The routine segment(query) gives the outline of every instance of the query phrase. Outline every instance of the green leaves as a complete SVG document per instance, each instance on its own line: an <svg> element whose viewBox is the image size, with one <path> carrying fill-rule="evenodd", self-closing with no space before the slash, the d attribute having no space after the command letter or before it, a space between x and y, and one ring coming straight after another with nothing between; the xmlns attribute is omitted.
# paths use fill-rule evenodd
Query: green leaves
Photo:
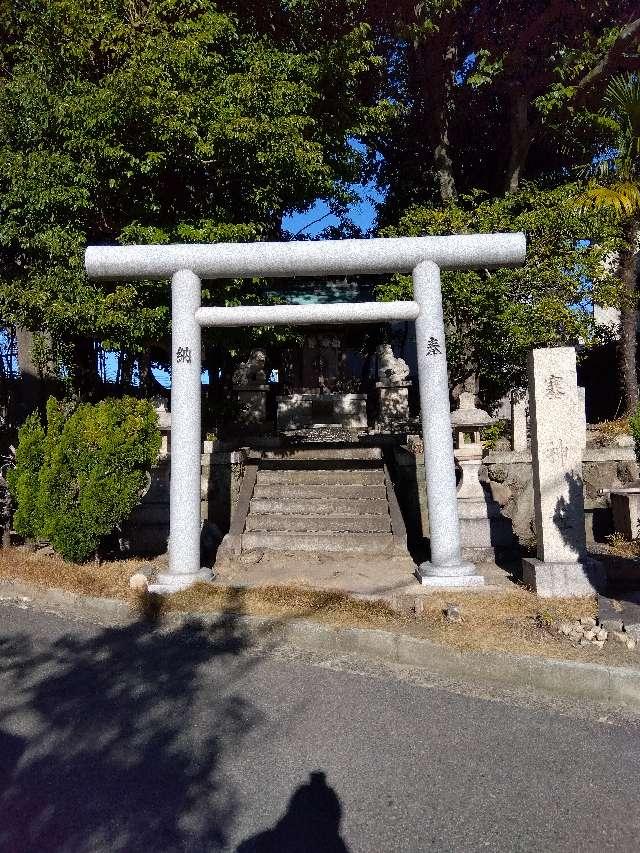
<svg viewBox="0 0 640 853"><path fill-rule="evenodd" d="M45 433L37 415L30 416L20 430L15 469L10 476L10 490L18 506L14 522L17 531L28 538L46 538L65 559L82 561L96 551L102 539L126 519L139 501L148 471L156 461L161 442L156 413L150 403L129 398L105 400L94 406L85 404L74 409L68 402L51 399L47 406L47 429Z"/></svg>
<svg viewBox="0 0 640 853"><path fill-rule="evenodd" d="M524 384L527 353L532 347L592 342L596 334L591 315L591 301L601 298L604 305L617 298L616 283L603 262L607 254L617 247L615 229L605 216L578 210L569 203L577 191L573 185L546 190L528 184L517 193L499 199L488 199L480 194L466 196L446 208L414 207L407 211L397 227L384 229L387 236L443 234L475 232L524 231L527 236L527 261L523 268L472 272L443 272L442 279L447 338L448 360L452 385L461 382L471 373L480 373L482 394L487 405L494 402L512 387ZM396 277L380 287L378 293L382 299L411 298L410 277Z"/></svg>
<svg viewBox="0 0 640 853"><path fill-rule="evenodd" d="M0 178L0 317L46 331L57 341L76 333L134 351L168 336L168 290L133 281L116 286L85 280L81 257L87 243L109 243L249 240L278 237L283 214L311 205L319 196L331 202L342 199L344 185L360 178L364 158L352 150L347 140L376 117L362 90L363 82L378 64L369 27L352 14L353 3L329 4L313 0L296 3L213 3L196 0L161 0L151 3L126 0L26 0L0 11ZM236 282L232 292L241 302L248 286Z"/></svg>

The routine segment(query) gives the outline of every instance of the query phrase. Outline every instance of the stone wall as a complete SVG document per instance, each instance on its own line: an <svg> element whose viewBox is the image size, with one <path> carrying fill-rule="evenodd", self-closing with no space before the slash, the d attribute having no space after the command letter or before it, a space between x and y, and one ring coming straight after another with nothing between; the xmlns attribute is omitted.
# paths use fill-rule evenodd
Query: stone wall
<svg viewBox="0 0 640 853"><path fill-rule="evenodd" d="M583 454L583 470L585 505L585 523L588 542L603 541L606 535L613 532L612 516L608 491L621 487L638 477L638 465L633 448L629 446L587 447ZM532 547L535 541L531 453L527 451L496 451L485 454L480 471L480 479L487 483L493 498L500 506L504 515L511 520L514 532L523 546ZM404 515L410 543L416 544L428 534L428 512L426 500L424 461L422 454L409 451L405 446L394 450L394 480L398 499Z"/></svg>
<svg viewBox="0 0 640 853"><path fill-rule="evenodd" d="M246 451L210 451L211 442L206 442L205 449L209 451L202 455L201 472L201 518L216 525L222 536L229 530L230 519L236 504L246 460ZM144 556L153 556L167 552L169 525L169 497L170 455L160 461L152 472L151 486L139 505L135 508L126 525L125 532L132 554Z"/></svg>

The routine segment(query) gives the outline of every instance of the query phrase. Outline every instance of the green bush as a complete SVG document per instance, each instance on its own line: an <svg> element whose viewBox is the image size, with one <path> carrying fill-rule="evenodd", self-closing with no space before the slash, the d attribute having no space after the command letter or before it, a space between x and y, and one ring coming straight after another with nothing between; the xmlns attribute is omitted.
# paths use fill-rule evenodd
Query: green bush
<svg viewBox="0 0 640 853"><path fill-rule="evenodd" d="M33 413L25 421L18 434L18 445L16 451L16 467L7 472L7 481L12 497L17 506L13 521L14 528L28 539L34 539L41 534L43 525L39 503L39 476L42 468L44 457L45 433L37 414Z"/></svg>
<svg viewBox="0 0 640 853"><path fill-rule="evenodd" d="M481 441L482 439L484 449L490 451L495 449L498 441L502 438L506 437L507 433L507 421L502 419L500 420L496 420L494 423L484 427L481 431Z"/></svg>
<svg viewBox="0 0 640 853"><path fill-rule="evenodd" d="M97 551L103 538L114 530L130 513L139 500L149 471L157 457L161 441L156 414L150 402L131 398L109 399L94 405L84 404L70 409L69 404L51 398L47 405L47 426L46 434L36 416L31 416L20 432L16 468L9 487L18 506L15 518L15 529L24 536L46 538L65 559L81 561Z"/></svg>

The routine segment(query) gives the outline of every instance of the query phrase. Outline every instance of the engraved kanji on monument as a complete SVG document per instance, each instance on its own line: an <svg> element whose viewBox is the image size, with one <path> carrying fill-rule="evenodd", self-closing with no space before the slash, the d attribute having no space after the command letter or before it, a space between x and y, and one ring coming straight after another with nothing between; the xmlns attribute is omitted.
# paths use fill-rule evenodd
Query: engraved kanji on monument
<svg viewBox="0 0 640 853"><path fill-rule="evenodd" d="M571 347L532 350L529 360L529 391L531 444L537 548L537 559L523 559L523 579L542 596L569 596L590 594L602 584L602 569L600 564L588 558L586 550L582 469L582 458L585 441L584 422L584 404L577 387L575 350Z"/></svg>

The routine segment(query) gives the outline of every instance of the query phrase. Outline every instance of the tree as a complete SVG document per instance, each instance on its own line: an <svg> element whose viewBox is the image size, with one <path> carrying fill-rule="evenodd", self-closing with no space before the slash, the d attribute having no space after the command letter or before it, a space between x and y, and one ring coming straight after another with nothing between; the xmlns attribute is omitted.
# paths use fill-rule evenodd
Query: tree
<svg viewBox="0 0 640 853"><path fill-rule="evenodd" d="M585 192L580 195L578 204L584 208L593 207L611 210L619 221L623 239L618 253L618 275L621 284L619 358L624 401L627 413L636 410L639 396L637 358L638 312L637 280L639 271L640 243L640 102L640 82L636 75L615 77L609 84L603 100L602 113L609 123L614 134L613 147L600 156L592 170L593 176Z"/></svg>
<svg viewBox="0 0 640 853"><path fill-rule="evenodd" d="M479 391L484 403L490 406L512 388L525 385L527 354L532 347L593 342L598 338L589 305L603 293L610 300L616 283L603 261L615 243L615 231L607 217L569 205L577 190L575 186L545 189L525 184L517 192L495 199L477 193L459 197L457 203L443 207L415 206L409 209L397 225L383 230L385 236L401 236L521 230L527 233L527 259L523 268L473 271L443 272L442 277L450 382L456 394L464 387ZM412 288L410 276L397 276L378 287L378 297L386 300L411 298Z"/></svg>
<svg viewBox="0 0 640 853"><path fill-rule="evenodd" d="M96 377L96 341L138 357L165 343L168 332L168 289L164 282L88 282L81 261L87 243L243 241L279 237L283 215L322 198L338 205L348 197L349 184L360 177L364 159L349 143L350 136L362 134L377 115L369 80L379 66L367 25L357 19L354 1L268 0L258 2L187 0L26 0L18 4L0 3L0 315L5 322L49 334L55 359L71 371L76 392L89 397ZM265 292L264 282L232 282L216 284L215 302L257 301Z"/></svg>
<svg viewBox="0 0 640 853"><path fill-rule="evenodd" d="M610 121L598 111L604 89L617 70L639 66L637 47L640 19L636 3L601 0L571 4L546 0L472 0L399 2L390 14L387 4L372 0L368 7L380 23L376 32L389 57L388 93L397 107L390 132L383 128L370 142L380 150L379 181L388 191L378 213L382 234L460 233L469 230L526 230L529 239L527 264L523 271L448 274L442 278L447 301L451 378L455 386L479 384L486 402L523 380L527 351L533 346L597 341L588 308L595 296L610 305L624 300L624 285L601 266L604 245L612 252L621 244L607 212L563 211L575 196L575 168L610 141ZM409 295L407 280L397 279L379 289L384 298L394 291Z"/></svg>
<svg viewBox="0 0 640 853"><path fill-rule="evenodd" d="M571 4L546 0L454 0L402 1L392 7L380 0L369 0L370 16L377 23L381 49L386 45L390 59L387 86L396 108L392 132L373 133L372 143L381 153L379 181L390 189L381 210L381 224L393 224L411 203L447 203L460 194L481 188L493 196L517 190L521 181L566 173L603 136L603 127L591 111L615 71L638 64L637 47L640 19L632 0L596 0Z"/></svg>

